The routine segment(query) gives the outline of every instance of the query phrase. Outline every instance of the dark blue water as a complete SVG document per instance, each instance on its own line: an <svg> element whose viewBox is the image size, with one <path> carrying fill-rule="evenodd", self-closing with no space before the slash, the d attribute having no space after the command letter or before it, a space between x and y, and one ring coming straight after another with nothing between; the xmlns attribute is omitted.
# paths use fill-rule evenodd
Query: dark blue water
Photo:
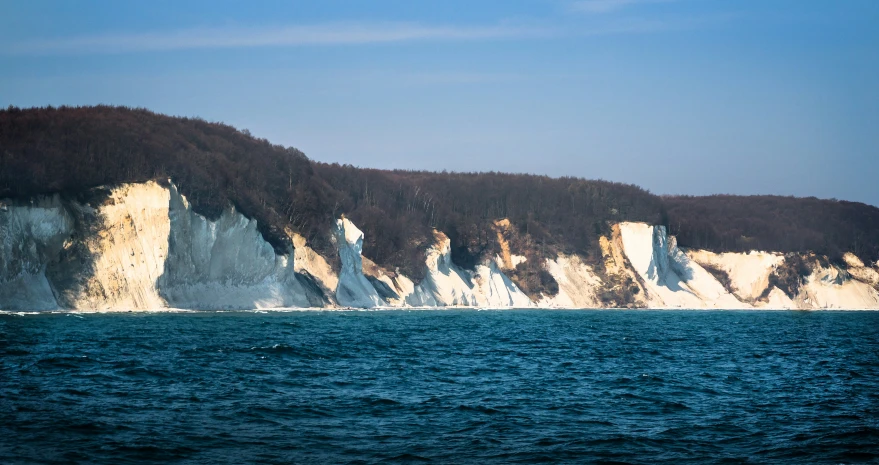
<svg viewBox="0 0 879 465"><path fill-rule="evenodd" d="M408 312L339 312L51 315L0 316L0 463L456 463L612 462L617 463L845 463L879 461L879 313L647 311L416 311Z"/></svg>

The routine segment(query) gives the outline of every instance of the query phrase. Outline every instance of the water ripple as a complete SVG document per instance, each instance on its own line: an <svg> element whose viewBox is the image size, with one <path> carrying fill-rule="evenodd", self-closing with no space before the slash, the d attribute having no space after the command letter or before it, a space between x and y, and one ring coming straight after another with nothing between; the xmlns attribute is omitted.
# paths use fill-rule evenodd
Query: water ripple
<svg viewBox="0 0 879 465"><path fill-rule="evenodd" d="M386 312L203 312L156 314L98 314L0 315L0 463L744 463L868 463L879 459L879 313L646 311L390 311Z"/></svg>

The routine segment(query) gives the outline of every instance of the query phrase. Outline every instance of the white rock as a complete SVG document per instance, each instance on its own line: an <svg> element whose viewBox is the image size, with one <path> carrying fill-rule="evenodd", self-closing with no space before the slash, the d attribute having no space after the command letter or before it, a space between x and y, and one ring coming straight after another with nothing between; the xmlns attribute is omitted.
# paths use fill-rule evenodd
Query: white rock
<svg viewBox="0 0 879 465"><path fill-rule="evenodd" d="M505 308L534 306L531 300L501 271L493 260L477 266L473 272L462 269L452 262L451 255L451 242L445 234L438 231L435 235L436 243L427 251L425 277L406 298L407 304L413 306L463 306Z"/></svg>
<svg viewBox="0 0 879 465"><path fill-rule="evenodd" d="M754 300L762 296L769 284L769 277L773 270L785 260L782 254L757 251L752 251L745 253L736 253L728 252L719 254L703 250L687 250L688 256L699 264L715 266L728 274L735 294L742 299Z"/></svg>
<svg viewBox="0 0 879 465"><path fill-rule="evenodd" d="M343 218L336 221L336 225L333 231L341 262L341 269L335 294L337 302L342 306L364 308L388 306L386 302L382 299L376 290L363 273L362 254L363 234L348 218Z"/></svg>
<svg viewBox="0 0 879 465"><path fill-rule="evenodd" d="M160 292L170 306L178 308L222 309L296 307L309 307L309 301L295 273L293 254L278 255L257 229L257 222L245 217L233 209L227 209L215 222L193 212L188 202L172 184L170 191L170 242L168 258L164 265L164 273L158 281Z"/></svg>
<svg viewBox="0 0 879 465"><path fill-rule="evenodd" d="M560 254L553 260L546 260L546 268L558 284L559 290L555 296L542 298L537 305L541 307L560 308L597 308L601 306L595 291L602 286L602 281L593 271L591 267L583 263L579 256Z"/></svg>
<svg viewBox="0 0 879 465"><path fill-rule="evenodd" d="M653 226L642 223L620 223L624 252L635 270L647 285L649 303L652 307L669 308L749 308L747 304L741 302L731 294L709 273L696 263L689 259L676 245L675 241L669 239L663 226Z"/></svg>
<svg viewBox="0 0 879 465"><path fill-rule="evenodd" d="M818 266L800 287L800 291L795 300L799 308L810 309L839 309L854 310L879 308L879 291L867 284L853 279L845 271L833 266L825 268Z"/></svg>
<svg viewBox="0 0 879 465"><path fill-rule="evenodd" d="M0 211L0 310L53 310L59 307L45 273L47 263L59 254L65 242L73 232L73 220L63 207L58 196L42 198L28 205L4 204L4 208Z"/></svg>

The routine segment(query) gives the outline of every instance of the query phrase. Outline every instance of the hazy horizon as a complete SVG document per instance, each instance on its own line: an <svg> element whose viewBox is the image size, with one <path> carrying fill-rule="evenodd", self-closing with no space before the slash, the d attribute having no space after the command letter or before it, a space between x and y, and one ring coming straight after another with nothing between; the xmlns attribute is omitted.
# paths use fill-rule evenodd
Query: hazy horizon
<svg viewBox="0 0 879 465"><path fill-rule="evenodd" d="M460 171L498 171L581 177L635 184L660 195L767 194L841 199L879 205L879 130L879 3L868 1L833 2L680 0L538 0L482 3L338 2L262 2L256 5L222 2L126 4L98 1L81 4L39 1L3 6L0 21L0 106L127 105L178 116L196 116L233 125L274 143L296 147L317 161L348 163L362 167Z"/></svg>

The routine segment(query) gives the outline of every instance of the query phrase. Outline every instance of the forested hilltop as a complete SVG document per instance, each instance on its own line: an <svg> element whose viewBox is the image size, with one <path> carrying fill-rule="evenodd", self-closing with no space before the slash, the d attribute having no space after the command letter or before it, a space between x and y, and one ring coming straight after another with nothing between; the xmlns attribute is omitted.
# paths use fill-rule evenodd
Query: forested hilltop
<svg viewBox="0 0 879 465"><path fill-rule="evenodd" d="M105 106L20 109L11 107L0 112L0 198L22 198L57 192L70 199L95 186L171 179L199 213L215 219L229 205L258 221L263 236L281 252L290 245L289 232L302 234L316 251L334 261L330 230L333 220L344 214L365 232L364 254L388 270L399 269L417 280L422 276L425 248L433 242L433 228L446 233L452 241L452 259L466 268L487 254L497 252L497 220L509 218L514 230L505 232L512 247L542 258L550 252L577 253L600 265L599 236L608 234L613 222L636 221L667 225L681 246L721 251L766 250L784 252L812 251L837 261L848 250L870 264L879 257L879 208L855 202L771 196L659 197L633 185L577 178L495 173L456 173L366 169L312 161L298 150L271 144L225 124L160 115L147 110ZM527 292L554 285L540 266L541 260L528 260L517 268L516 280Z"/></svg>

